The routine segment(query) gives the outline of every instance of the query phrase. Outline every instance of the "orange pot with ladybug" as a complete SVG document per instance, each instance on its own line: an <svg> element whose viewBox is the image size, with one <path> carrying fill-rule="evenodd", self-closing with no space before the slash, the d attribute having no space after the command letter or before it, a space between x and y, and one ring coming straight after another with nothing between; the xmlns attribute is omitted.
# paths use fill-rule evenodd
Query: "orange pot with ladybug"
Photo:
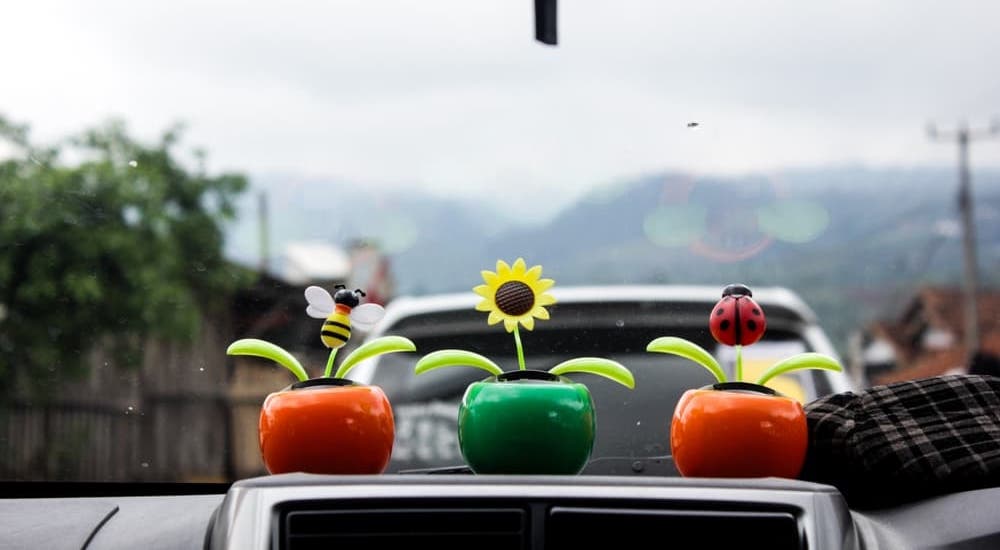
<svg viewBox="0 0 1000 550"><path fill-rule="evenodd" d="M249 355L269 359L289 369L300 380L281 391L270 394L262 404L258 429L262 458L268 471L273 474L296 472L323 474L378 474L384 471L390 459L394 440L394 418L389 400L379 386L358 384L346 377L352 368L364 360L386 353L415 351L415 345L408 339L396 336L384 336L365 343L346 356L334 373L333 368L337 352L350 339L353 325L371 326L380 319L385 310L375 304L358 305L364 294L361 290L350 291L340 285L334 295L319 287L313 286L306 289L307 315L324 320L320 340L331 350L323 376L310 379L301 364L284 349L263 340L243 339L232 343L227 350L228 355Z"/></svg>
<svg viewBox="0 0 1000 550"><path fill-rule="evenodd" d="M728 382L686 391L675 408L670 428L670 442L674 464L683 476L696 477L797 477L802 467L807 449L808 433L805 415L801 404L794 399L782 396L766 386L741 382Z"/></svg>
<svg viewBox="0 0 1000 550"><path fill-rule="evenodd" d="M842 366L831 357L815 353L804 353L785 359L770 367L753 383L742 380L742 346L756 343L765 335L766 321L763 309L753 300L751 290L743 285L729 285L723 291L722 298L710 313L709 322L712 335L720 344L736 346L736 358L733 366L734 380L730 381L718 361L703 348L689 341L673 337L660 337L649 343L646 351L683 356L709 370L719 383L685 392L675 407L670 424L670 444L674 463L681 475L691 477L772 477L797 478L803 465L808 444L808 428L802 405L796 400L782 395L766 385L773 378L792 371L815 368L840 371Z"/></svg>

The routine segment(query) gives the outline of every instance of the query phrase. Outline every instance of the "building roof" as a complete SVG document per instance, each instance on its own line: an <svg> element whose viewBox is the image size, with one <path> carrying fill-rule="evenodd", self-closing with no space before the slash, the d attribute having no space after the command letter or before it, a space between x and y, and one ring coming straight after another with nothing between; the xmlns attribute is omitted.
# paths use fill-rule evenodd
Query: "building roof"
<svg viewBox="0 0 1000 550"><path fill-rule="evenodd" d="M933 286L923 288L916 293L898 319L877 321L868 326L869 333L890 343L896 351L899 368L876 377L871 382L878 384L935 376L951 372L962 372L966 369L963 343L965 339L964 310L964 297L960 288ZM977 303L978 322L980 331L980 350L1000 357L1000 292L988 289L978 292ZM928 330L943 331L954 336L952 346L941 349L927 349L922 338Z"/></svg>
<svg viewBox="0 0 1000 550"><path fill-rule="evenodd" d="M929 287L921 290L915 298L923 303L926 317L931 324L940 328L944 328L955 331L957 335L964 336L964 297L962 292L957 288ZM977 308L980 330L982 334L996 330L1000 330L1000 292L986 290L979 292L977 298Z"/></svg>
<svg viewBox="0 0 1000 550"><path fill-rule="evenodd" d="M315 281L343 280L349 276L351 271L351 262L347 253L340 248L329 243L316 241L302 241L288 244L284 253L285 266L282 275L285 280L292 284L304 284Z"/></svg>

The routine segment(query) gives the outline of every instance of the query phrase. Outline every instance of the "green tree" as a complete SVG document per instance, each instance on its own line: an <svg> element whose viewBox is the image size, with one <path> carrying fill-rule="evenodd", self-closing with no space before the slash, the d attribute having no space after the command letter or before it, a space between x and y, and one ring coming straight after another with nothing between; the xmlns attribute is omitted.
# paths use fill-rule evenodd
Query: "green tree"
<svg viewBox="0 0 1000 550"><path fill-rule="evenodd" d="M223 224L235 215L233 200L246 186L246 179L238 174L206 175L202 153L192 153L194 169L184 166L176 151L181 131L175 128L165 132L157 143L146 144L130 137L124 124L116 120L53 146L39 147L29 141L29 129L0 118L0 396L9 392L19 380L35 390L53 381L86 373L86 354L98 342L108 342L117 365L134 366L139 362L142 339L152 336L181 339L194 337L201 311L221 303L231 290L247 282L247 273L222 258Z"/></svg>

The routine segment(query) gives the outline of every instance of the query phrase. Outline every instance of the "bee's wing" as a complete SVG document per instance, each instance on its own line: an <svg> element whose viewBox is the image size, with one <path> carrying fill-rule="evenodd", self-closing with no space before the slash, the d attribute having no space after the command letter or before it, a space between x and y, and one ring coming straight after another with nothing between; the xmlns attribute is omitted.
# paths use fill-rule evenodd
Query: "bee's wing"
<svg viewBox="0 0 1000 550"><path fill-rule="evenodd" d="M334 308L334 302L332 297L328 291L318 286L310 286L305 289L304 293L308 304L305 312L311 317L321 319L325 318L333 312Z"/></svg>
<svg viewBox="0 0 1000 550"><path fill-rule="evenodd" d="M375 325L384 316L385 312L383 307L377 304L371 303L366 303L352 308L351 317L352 324L356 325L359 329L368 329Z"/></svg>

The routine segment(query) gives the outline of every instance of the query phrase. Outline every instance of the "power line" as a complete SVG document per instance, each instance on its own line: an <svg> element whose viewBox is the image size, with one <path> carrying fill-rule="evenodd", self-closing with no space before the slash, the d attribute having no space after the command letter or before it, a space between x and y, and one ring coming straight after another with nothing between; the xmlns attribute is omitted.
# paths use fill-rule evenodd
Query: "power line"
<svg viewBox="0 0 1000 550"><path fill-rule="evenodd" d="M960 122L954 131L940 132L933 123L926 128L929 138L936 141L956 141L959 149L959 184L957 204L961 220L964 270L964 308L966 365L970 364L979 347L979 333L977 303L978 279L978 269L975 245L976 241L968 150L970 140L985 139L1000 135L1000 119L993 121L989 128L981 129L970 129L966 122Z"/></svg>

